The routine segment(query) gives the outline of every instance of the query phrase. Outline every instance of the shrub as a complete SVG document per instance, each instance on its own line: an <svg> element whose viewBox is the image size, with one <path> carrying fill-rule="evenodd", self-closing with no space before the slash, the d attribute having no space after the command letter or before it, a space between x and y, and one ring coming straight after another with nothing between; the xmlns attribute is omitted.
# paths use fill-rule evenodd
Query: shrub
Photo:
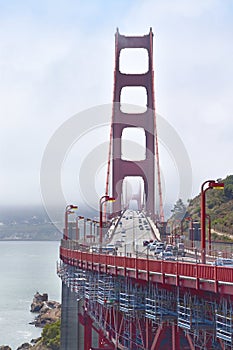
<svg viewBox="0 0 233 350"><path fill-rule="evenodd" d="M55 323L47 325L43 328L42 335L42 343L47 346L53 350L59 350L60 348L60 324L61 324L60 320L59 320L55 322Z"/></svg>

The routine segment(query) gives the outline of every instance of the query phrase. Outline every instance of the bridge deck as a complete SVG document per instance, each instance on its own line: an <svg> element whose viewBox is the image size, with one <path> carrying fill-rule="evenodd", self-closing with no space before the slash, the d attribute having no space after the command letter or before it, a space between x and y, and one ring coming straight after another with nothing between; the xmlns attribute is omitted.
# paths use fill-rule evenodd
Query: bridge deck
<svg viewBox="0 0 233 350"><path fill-rule="evenodd" d="M203 264L199 264L192 258L189 262L184 259L175 261L165 261L155 259L154 253L149 251L143 244L143 240L159 239L159 233L157 229L153 224L142 212L136 211L126 210L119 219L114 222L107 235L108 239L103 247L118 247L115 255L111 252L107 252L103 249L102 254L98 253L91 249L85 250L86 247L81 245L77 241L67 240L62 240L60 251L60 257L66 263L84 269L102 272L112 275L118 276L131 277L143 281L149 281L186 288L190 288L200 291L208 291L223 294L233 295L233 268L229 267L214 266Z"/></svg>
<svg viewBox="0 0 233 350"><path fill-rule="evenodd" d="M125 257L107 254L99 254L81 251L75 249L75 242L69 241L62 241L60 252L60 256L63 261L68 264L74 266L84 269L108 273L112 275L130 277L143 281L151 281L169 285L179 286L185 288L190 288L198 290L207 291L224 294L233 295L233 269L228 267L213 266L200 264L177 261L176 262L170 261L157 260L135 257L135 258L124 256Z"/></svg>

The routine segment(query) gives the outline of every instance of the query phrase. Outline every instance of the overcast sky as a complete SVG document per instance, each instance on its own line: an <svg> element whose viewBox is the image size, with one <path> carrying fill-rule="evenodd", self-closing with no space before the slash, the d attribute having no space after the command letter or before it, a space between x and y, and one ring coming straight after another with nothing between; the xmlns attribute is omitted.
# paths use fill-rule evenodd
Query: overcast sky
<svg viewBox="0 0 233 350"><path fill-rule="evenodd" d="M154 33L154 57L156 110L178 133L190 158L193 173L192 188L192 196L198 194L202 182L209 178L217 179L232 174L233 130L233 2L229 0L156 0L80 1L76 0L6 1L0 0L0 77L1 141L0 205L11 204L33 204L41 202L40 185L40 175L41 161L47 145L55 131L72 116L91 107L111 103L112 99L114 59L114 36L117 26L124 35L147 35L151 26ZM69 180L69 187L76 186L77 177L72 177L69 171L74 172L68 162L77 163L70 153L63 168L64 178ZM94 148L96 139L107 138L101 142L107 142L108 131L91 140ZM163 177L166 184L165 154L161 161ZM104 193L104 182L99 179L97 192ZM84 146L79 146L76 152L85 154ZM76 189L73 197L66 193L67 200L76 198ZM67 185L64 179L64 192ZM164 153L161 146L161 158Z"/></svg>

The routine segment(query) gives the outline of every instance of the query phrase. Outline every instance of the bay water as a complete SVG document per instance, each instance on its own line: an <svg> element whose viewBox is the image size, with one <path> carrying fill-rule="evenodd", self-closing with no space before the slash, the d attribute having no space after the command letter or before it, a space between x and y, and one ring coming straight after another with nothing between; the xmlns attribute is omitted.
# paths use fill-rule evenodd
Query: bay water
<svg viewBox="0 0 233 350"><path fill-rule="evenodd" d="M49 300L55 300L60 302L61 296L61 286L60 281L56 273L56 262L59 257L59 241L0 241L0 345L9 345L14 350L24 342L30 342L31 339L39 337L41 333L41 329L29 324L29 322L33 321L36 315L30 312L30 307L34 295L37 291L41 293L48 293Z"/></svg>

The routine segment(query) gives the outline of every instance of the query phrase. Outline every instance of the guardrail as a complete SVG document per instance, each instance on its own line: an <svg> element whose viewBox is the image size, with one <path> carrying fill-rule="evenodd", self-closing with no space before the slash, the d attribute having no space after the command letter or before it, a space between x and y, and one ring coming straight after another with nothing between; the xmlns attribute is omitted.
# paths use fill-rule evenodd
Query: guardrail
<svg viewBox="0 0 233 350"><path fill-rule="evenodd" d="M138 280L145 280L170 285L174 285L186 288L192 288L200 290L223 294L233 295L233 268L207 265L177 261L166 261L135 257L119 256L114 255L93 253L80 249L80 245L76 242L72 241L66 241L62 240L60 250L60 258L67 264L81 268L95 271L104 272L109 274L135 278Z"/></svg>

